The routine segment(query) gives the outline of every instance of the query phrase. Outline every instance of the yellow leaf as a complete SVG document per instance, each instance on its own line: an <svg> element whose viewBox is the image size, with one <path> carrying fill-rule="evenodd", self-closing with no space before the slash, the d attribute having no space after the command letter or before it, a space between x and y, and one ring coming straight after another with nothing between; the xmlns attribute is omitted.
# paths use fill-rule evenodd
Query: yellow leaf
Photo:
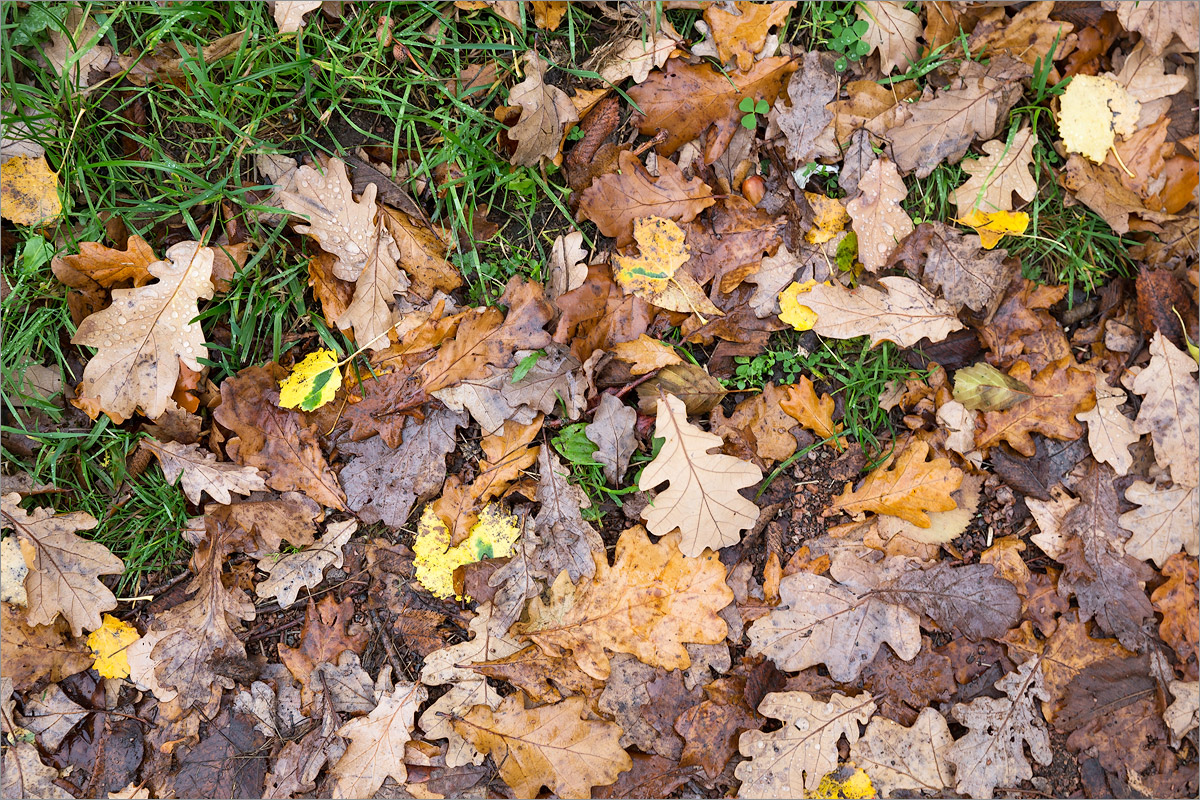
<svg viewBox="0 0 1200 800"><path fill-rule="evenodd" d="M865 798L874 798L878 796L870 778L862 768L856 768L851 771L850 767L846 766L824 776L815 791L806 796L810 798L858 800Z"/></svg>
<svg viewBox="0 0 1200 800"><path fill-rule="evenodd" d="M50 170L44 156L33 158L14 156L0 165L0 215L18 224L29 225L45 223L59 216L62 210L61 202L58 191L57 173Z"/></svg>
<svg viewBox="0 0 1200 800"><path fill-rule="evenodd" d="M1098 164L1104 163L1109 149L1113 146L1116 135L1129 136L1134 132L1141 112L1140 103L1121 86L1111 79L1099 76L1075 75L1061 97L1058 118L1060 132L1067 151L1079 153Z"/></svg>
<svg viewBox="0 0 1200 800"><path fill-rule="evenodd" d="M804 235L807 242L814 244L822 244L831 240L844 229L845 225L850 219L845 207L840 200L815 193L805 192L805 196L813 213L813 227Z"/></svg>
<svg viewBox="0 0 1200 800"><path fill-rule="evenodd" d="M91 633L86 640L94 659L94 667L101 677L122 679L130 676L130 668L127 655L128 647L138 641L140 636L134 627L109 614L104 614L102 626Z"/></svg>
<svg viewBox="0 0 1200 800"><path fill-rule="evenodd" d="M413 545L416 579L434 595L443 599L454 596L453 573L458 567L487 558L508 557L521 531L516 516L505 512L498 504L490 503L480 513L479 520L472 528L466 540L454 547L450 547L451 535L449 529L434 511L432 505L427 505L418 524L418 533ZM458 596L459 601L471 598Z"/></svg>
<svg viewBox="0 0 1200 800"><path fill-rule="evenodd" d="M780 295L779 300L781 309L780 320L799 331L811 330L816 323L818 317L810 308L799 303L799 295L810 291L816 284L816 280L810 280L803 283L792 282Z"/></svg>
<svg viewBox="0 0 1200 800"><path fill-rule="evenodd" d="M289 376L280 382L279 406L283 408L300 408L305 411L312 411L331 401L342 383L336 354L332 350L321 349L310 354L297 365Z"/></svg>
<svg viewBox="0 0 1200 800"><path fill-rule="evenodd" d="M982 247L990 250L1006 235L1023 235L1029 224L1029 215L1024 212L998 211L987 213L974 208L966 217L954 220L963 225L973 228L979 235Z"/></svg>
<svg viewBox="0 0 1200 800"><path fill-rule="evenodd" d="M645 217L634 222L634 235L641 253L639 257L614 256L617 282L624 290L640 297L655 306L674 311L720 316L724 313L713 305L693 278L687 272L678 272L679 268L690 259L682 229L673 220L657 217Z"/></svg>

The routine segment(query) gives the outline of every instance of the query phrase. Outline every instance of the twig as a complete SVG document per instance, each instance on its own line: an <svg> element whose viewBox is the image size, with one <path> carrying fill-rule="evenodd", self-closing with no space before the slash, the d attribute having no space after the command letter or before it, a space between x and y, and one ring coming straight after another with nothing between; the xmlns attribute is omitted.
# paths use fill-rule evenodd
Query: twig
<svg viewBox="0 0 1200 800"><path fill-rule="evenodd" d="M402 668L398 654L395 649L394 644L391 640L389 634L384 630L376 610L374 609L368 609L368 611L372 624L383 643L389 662L390 662L397 677L407 674L406 670Z"/></svg>

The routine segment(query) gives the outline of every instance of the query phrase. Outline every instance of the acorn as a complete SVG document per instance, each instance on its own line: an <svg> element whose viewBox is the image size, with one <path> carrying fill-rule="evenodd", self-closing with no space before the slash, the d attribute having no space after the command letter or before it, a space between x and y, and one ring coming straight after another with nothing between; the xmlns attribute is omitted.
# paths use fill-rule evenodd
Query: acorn
<svg viewBox="0 0 1200 800"><path fill-rule="evenodd" d="M766 193L766 187L765 182L761 176L757 175L753 175L746 178L742 183L741 190L745 198L755 205L762 201Z"/></svg>

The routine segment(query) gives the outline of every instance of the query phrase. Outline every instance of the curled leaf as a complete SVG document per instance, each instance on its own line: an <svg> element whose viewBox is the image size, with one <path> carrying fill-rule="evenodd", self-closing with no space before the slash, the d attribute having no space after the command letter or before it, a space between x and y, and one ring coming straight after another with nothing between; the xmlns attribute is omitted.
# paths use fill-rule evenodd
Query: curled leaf
<svg viewBox="0 0 1200 800"><path fill-rule="evenodd" d="M954 399L971 411L1001 411L1006 410L1032 397L1032 390L1027 384L1012 377L985 362L981 362L960 370L955 373L953 393Z"/></svg>

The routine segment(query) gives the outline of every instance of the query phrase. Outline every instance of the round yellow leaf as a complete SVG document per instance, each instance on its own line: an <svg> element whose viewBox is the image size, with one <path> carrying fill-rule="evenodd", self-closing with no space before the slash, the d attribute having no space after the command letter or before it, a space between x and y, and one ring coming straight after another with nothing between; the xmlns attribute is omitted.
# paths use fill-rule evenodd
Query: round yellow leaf
<svg viewBox="0 0 1200 800"><path fill-rule="evenodd" d="M25 225L43 224L59 216L62 210L57 181L58 173L51 171L44 156L33 158L15 156L0 164L0 215L18 224Z"/></svg>
<svg viewBox="0 0 1200 800"><path fill-rule="evenodd" d="M800 331L811 330L816 323L818 317L810 308L799 303L799 295L810 291L816 284L816 280L810 280L803 283L793 282L780 293L779 300L781 309L780 320Z"/></svg>
<svg viewBox="0 0 1200 800"><path fill-rule="evenodd" d="M966 217L955 221L974 229L980 237L982 247L989 250L995 247L1005 235L1022 235L1027 230L1030 219L1028 213L1007 211L984 212L974 208Z"/></svg>
<svg viewBox="0 0 1200 800"><path fill-rule="evenodd" d="M820 244L830 241L844 229L845 225L850 219L845 206L840 200L815 193L805 192L805 196L813 213L813 227L805 234L805 238L809 243Z"/></svg>
<svg viewBox="0 0 1200 800"><path fill-rule="evenodd" d="M824 776L815 791L807 796L811 798L821 798L827 800L859 800L865 798L874 798L878 796L871 780L864 770L847 765Z"/></svg>
<svg viewBox="0 0 1200 800"><path fill-rule="evenodd" d="M332 400L342 382L336 355L333 351L324 349L311 353L295 367L291 375L280 382L280 392L279 405L283 408L299 408L305 411L313 411Z"/></svg>
<svg viewBox="0 0 1200 800"><path fill-rule="evenodd" d="M102 678L127 678L130 674L130 668L127 656L128 647L141 638L135 628L109 614L104 614L101 627L89 634L86 641L95 660L93 666Z"/></svg>
<svg viewBox="0 0 1200 800"><path fill-rule="evenodd" d="M1079 153L1096 163L1104 163L1108 151L1113 145L1116 135L1129 136L1135 131L1140 112L1140 103L1121 86L1111 79L1099 76L1075 75L1061 97L1058 118L1060 133L1067 151Z"/></svg>
<svg viewBox="0 0 1200 800"><path fill-rule="evenodd" d="M413 543L415 575L419 583L437 597L444 599L455 595L453 573L458 567L487 558L509 557L520 532L516 516L505 512L498 504L490 503L480 513L479 520L472 528L466 540L454 547L450 547L451 535L449 530L430 505L426 506L418 523L418 533ZM457 596L458 600L469 600L469 597Z"/></svg>

